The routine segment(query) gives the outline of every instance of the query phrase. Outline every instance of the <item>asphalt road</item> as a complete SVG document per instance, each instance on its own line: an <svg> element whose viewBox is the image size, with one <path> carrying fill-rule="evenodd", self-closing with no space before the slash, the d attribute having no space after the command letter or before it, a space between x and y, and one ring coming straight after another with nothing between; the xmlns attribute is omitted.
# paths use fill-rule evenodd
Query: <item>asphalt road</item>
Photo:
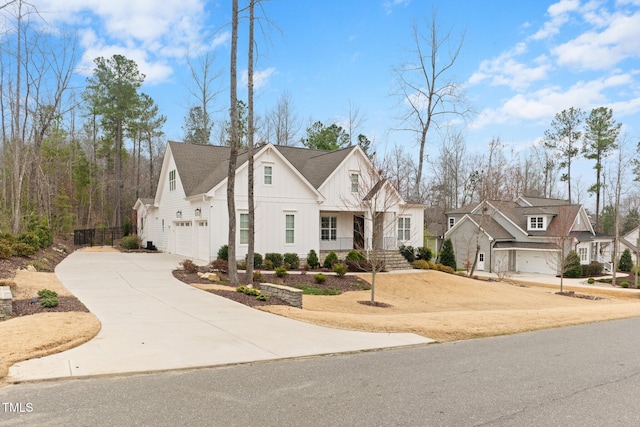
<svg viewBox="0 0 640 427"><path fill-rule="evenodd" d="M640 319L625 320L477 340L353 354L309 358L115 378L102 378L13 385L0 388L0 425L100 426L104 425L187 426L433 426L437 425L556 426L634 426L640 424Z"/></svg>

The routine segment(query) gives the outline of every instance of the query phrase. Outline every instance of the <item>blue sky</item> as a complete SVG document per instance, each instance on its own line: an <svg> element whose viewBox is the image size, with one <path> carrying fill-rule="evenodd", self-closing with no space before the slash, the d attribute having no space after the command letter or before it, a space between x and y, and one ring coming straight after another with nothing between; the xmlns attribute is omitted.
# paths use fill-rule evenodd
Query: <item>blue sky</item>
<svg viewBox="0 0 640 427"><path fill-rule="evenodd" d="M588 111L598 106L609 106L631 142L640 139L640 62L640 0L563 0L559 1L449 0L445 1L405 0L272 0L264 3L264 13L273 24L262 23L268 37L259 36L257 114L263 114L273 108L284 90L290 93L293 108L305 128L310 120L344 124L351 103L365 119L358 131L374 141L377 152L383 152L398 143L411 150L416 145L413 135L389 130L398 127L399 99L393 95L393 67L412 58L408 50L412 47L411 26L415 23L423 27L435 10L440 27L457 39L464 31L464 44L457 62L448 77L463 85L468 102L477 114L461 125L470 151L482 151L491 138L500 137L509 147L519 151L538 143L556 113L572 106ZM77 30L79 39L79 70L83 78L91 72L94 57L119 53L135 60L147 78L143 90L152 96L168 119L165 131L168 139L182 140L182 121L192 100L186 86L190 84L184 53L212 50L216 55L215 69L223 73L219 83L222 91L215 104L219 110L227 109L230 1L163 0L161 8L152 0L38 0L34 3L52 25ZM240 53L239 70L247 69L245 57ZM244 50L247 35L242 31L240 43ZM581 165L587 174L590 166Z"/></svg>

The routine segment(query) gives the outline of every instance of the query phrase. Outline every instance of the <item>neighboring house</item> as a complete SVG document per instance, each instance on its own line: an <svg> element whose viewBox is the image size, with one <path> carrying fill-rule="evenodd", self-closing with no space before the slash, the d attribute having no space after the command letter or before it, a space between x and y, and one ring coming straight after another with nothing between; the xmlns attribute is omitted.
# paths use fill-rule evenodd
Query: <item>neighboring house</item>
<svg viewBox="0 0 640 427"><path fill-rule="evenodd" d="M425 225L425 230L426 228L424 246L432 250L434 255L440 251L445 233L447 229L445 225L445 212L443 208L435 207L428 207L424 209Z"/></svg>
<svg viewBox="0 0 640 427"><path fill-rule="evenodd" d="M320 256L321 252L377 248L395 250L401 245L423 246L423 205L407 205L387 181L381 180L368 158L357 145L336 151L325 151L266 144L255 149L254 159L255 227L255 252L297 253L303 260L313 248ZM208 261L216 258L219 248L228 243L227 177L230 148L226 147L168 142L154 200L140 199L135 204L139 234L144 245L150 242L161 250L191 258ZM237 259L244 259L248 250L248 156L246 150L241 150L237 163L235 191L237 234ZM373 236L379 236L374 243Z"/></svg>
<svg viewBox="0 0 640 427"><path fill-rule="evenodd" d="M618 262L624 250L628 248L631 252L632 258L635 264L636 262L636 256L638 252L640 247L640 243L639 228L637 227L632 230L620 238L617 254Z"/></svg>
<svg viewBox="0 0 640 427"><path fill-rule="evenodd" d="M561 247L564 246L565 257L571 248L579 254L582 264L597 262L605 264L605 268L610 268L611 254L614 238L596 233L583 206L562 200L530 197L519 197L515 202L496 201L485 201L476 205L446 212L448 229L444 237L452 239L458 268L470 268L477 254L478 258L476 269L481 271L504 272L508 271L550 274L558 274L560 270Z"/></svg>

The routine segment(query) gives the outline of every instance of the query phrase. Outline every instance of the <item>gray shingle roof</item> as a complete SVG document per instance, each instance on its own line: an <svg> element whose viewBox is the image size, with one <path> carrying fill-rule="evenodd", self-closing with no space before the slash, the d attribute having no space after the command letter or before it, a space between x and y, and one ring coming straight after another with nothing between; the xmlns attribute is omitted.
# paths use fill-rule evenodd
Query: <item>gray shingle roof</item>
<svg viewBox="0 0 640 427"><path fill-rule="evenodd" d="M230 153L230 148L225 146L199 145L170 141L169 144L185 193L187 197L205 193L227 178ZM317 190L331 174L355 148L354 146L335 151L314 150L296 147L274 146ZM238 155L237 166L239 167L248 160L247 150L241 150Z"/></svg>
<svg viewBox="0 0 640 427"><path fill-rule="evenodd" d="M487 215L473 214L469 214L470 219L471 218L478 224L493 238L497 240L513 240L515 236L513 236L492 217Z"/></svg>

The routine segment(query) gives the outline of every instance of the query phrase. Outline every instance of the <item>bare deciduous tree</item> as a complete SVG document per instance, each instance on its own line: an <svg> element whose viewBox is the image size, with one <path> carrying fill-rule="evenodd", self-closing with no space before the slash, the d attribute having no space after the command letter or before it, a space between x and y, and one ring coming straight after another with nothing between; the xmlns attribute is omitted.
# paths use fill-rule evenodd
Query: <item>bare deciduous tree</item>
<svg viewBox="0 0 640 427"><path fill-rule="evenodd" d="M412 27L413 45L413 59L394 70L397 81L397 94L400 98L406 112L401 118L403 126L400 130L410 131L416 134L419 148L417 172L414 187L414 198L419 198L427 140L433 126L438 127L444 124L444 120L453 116L466 117L470 111L466 106L461 86L448 78L457 60L463 44L464 35L460 36L459 41L454 41L450 32L443 32L438 28L435 13L430 21L427 21L427 31L423 33L416 23Z"/></svg>

